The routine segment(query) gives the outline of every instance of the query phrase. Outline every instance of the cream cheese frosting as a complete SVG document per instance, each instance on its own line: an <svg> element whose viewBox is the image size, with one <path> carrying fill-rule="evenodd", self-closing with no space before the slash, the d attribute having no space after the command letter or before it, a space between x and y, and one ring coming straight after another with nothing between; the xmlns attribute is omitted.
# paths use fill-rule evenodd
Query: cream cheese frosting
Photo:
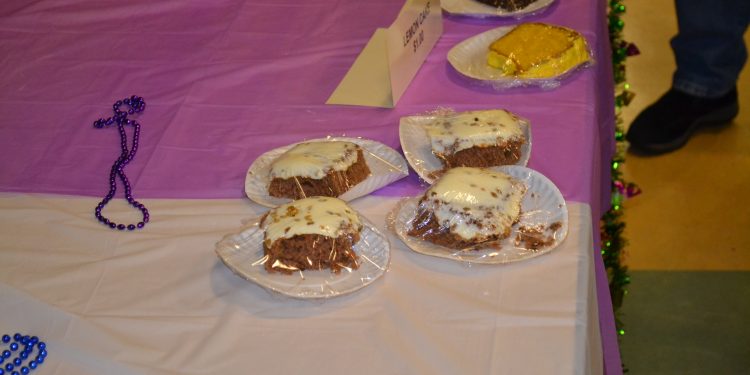
<svg viewBox="0 0 750 375"><path fill-rule="evenodd" d="M526 188L522 183L503 173L479 168L459 167L448 170L425 194L425 199L420 204L420 209L426 209L432 212L442 227L450 228L450 232L455 234L466 240L475 241L482 241L493 235L502 235L516 222L520 214L521 204Z"/></svg>
<svg viewBox="0 0 750 375"><path fill-rule="evenodd" d="M331 171L344 171L357 161L359 146L352 142L340 141L304 142L296 145L278 157L271 165L270 178L280 178L285 179L295 177L307 177L315 179L322 179Z"/></svg>
<svg viewBox="0 0 750 375"><path fill-rule="evenodd" d="M337 198L325 197L311 197L288 203L271 210L261 223L261 228L265 233L265 240L271 243L281 238L290 238L296 235L315 234L336 238L344 234L361 231L362 225L355 210L343 201Z"/></svg>
<svg viewBox="0 0 750 375"><path fill-rule="evenodd" d="M519 124L519 119L513 114L504 110L499 109L495 110L471 111L458 113L454 116L443 118L438 118L424 127L430 139L432 149L434 153L441 154L453 153L473 147L484 147L495 146L507 140L514 140L523 137L523 132Z"/></svg>

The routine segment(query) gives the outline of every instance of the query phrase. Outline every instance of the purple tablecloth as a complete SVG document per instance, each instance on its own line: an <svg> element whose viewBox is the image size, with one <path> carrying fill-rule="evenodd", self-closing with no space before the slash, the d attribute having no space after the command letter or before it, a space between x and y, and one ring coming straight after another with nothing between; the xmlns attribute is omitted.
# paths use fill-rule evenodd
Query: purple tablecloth
<svg viewBox="0 0 750 375"><path fill-rule="evenodd" d="M399 148L398 127L399 117L447 106L456 110L506 108L532 121L533 149L529 165L554 180L567 200L588 203L596 217L607 208L609 196L609 160L613 151L613 89L605 13L606 2L590 0L561 0L532 20L559 24L580 30L595 51L596 65L575 74L556 90L524 89L500 92L474 85L454 72L445 59L448 51L456 43L493 27L515 24L516 20L480 20L456 16L445 17L444 34L394 110L324 105L326 100L377 27L388 27L404 1L343 2L330 0L282 1L217 0L213 1L7 1L0 5L0 191L32 192L100 196L106 193L109 168L118 155L119 138L115 129L93 129L93 120L110 116L113 101L134 94L145 97L147 110L137 118L142 123L141 146L135 160L126 169L136 198L243 198L243 182L249 164L264 151L293 142L330 135L362 136ZM608 373L620 371L605 277L598 263L600 307ZM413 176L376 192L382 195L414 195L423 188Z"/></svg>

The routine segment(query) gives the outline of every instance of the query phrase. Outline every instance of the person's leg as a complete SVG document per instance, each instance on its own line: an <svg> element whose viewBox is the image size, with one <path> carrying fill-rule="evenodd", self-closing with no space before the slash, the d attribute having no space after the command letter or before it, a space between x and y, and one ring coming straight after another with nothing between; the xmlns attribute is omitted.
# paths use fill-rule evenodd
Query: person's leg
<svg viewBox="0 0 750 375"><path fill-rule="evenodd" d="M723 95L733 89L747 57L747 51L742 37L750 19L750 0L675 0L679 32L670 42L675 56L677 68L673 78L673 88L693 96L715 98Z"/></svg>
<svg viewBox="0 0 750 375"><path fill-rule="evenodd" d="M686 143L695 130L704 127L725 124L731 121L739 112L736 86L736 82L747 57L747 50L742 37L750 21L750 0L676 0L679 34L671 41L677 65L677 69L673 77L673 87L661 98L638 115L631 125L626 138L630 142L632 151L644 154L660 154L678 149Z"/></svg>

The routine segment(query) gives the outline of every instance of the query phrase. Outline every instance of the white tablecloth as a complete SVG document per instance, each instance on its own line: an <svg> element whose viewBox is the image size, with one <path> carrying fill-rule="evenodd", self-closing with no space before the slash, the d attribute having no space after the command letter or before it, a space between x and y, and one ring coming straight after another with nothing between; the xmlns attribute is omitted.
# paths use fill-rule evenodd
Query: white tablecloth
<svg viewBox="0 0 750 375"><path fill-rule="evenodd" d="M509 265L469 265L413 253L389 232L392 256L390 268L384 277L354 294L325 301L304 301L280 297L234 275L214 254L214 244L225 235L240 228L242 221L265 211L247 200L143 200L152 212L152 221L143 231L115 232L94 221L92 210L99 200L90 198L3 193L0 198L0 334L19 332L39 336L48 343L49 359L34 373L43 374L341 374L602 374L602 353L594 282L590 207L569 201L570 231L565 243L549 254ZM368 197L353 202L354 207L381 228L396 198ZM116 218L136 217L122 202L113 202L105 213Z"/></svg>

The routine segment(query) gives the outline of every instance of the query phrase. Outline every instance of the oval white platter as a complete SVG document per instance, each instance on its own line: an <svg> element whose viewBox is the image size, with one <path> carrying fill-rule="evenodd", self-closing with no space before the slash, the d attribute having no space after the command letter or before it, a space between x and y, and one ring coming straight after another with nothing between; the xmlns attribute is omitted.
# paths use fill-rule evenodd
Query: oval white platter
<svg viewBox="0 0 750 375"><path fill-rule="evenodd" d="M443 165L439 159L432 153L431 142L423 127L444 115L426 115L408 116L400 118L399 131L399 137L404 154L409 164L422 179L432 185L437 178L437 174L443 169ZM515 165L526 166L530 157L532 144L532 139L529 121L523 118L518 117L526 142L521 148L521 156L519 160Z"/></svg>
<svg viewBox="0 0 750 375"><path fill-rule="evenodd" d="M364 196L393 182L408 176L408 165L401 154L382 143L367 139L344 137L329 137L304 141L310 142L346 141L355 143L362 148L365 161L370 169L371 173L367 178L337 198L348 201ZM292 201L291 199L273 197L268 192L268 187L270 183L270 170L272 162L282 154L297 144L303 142L299 142L271 150L258 157L250 166L247 173L245 183L245 192L248 197L255 202L268 207L275 207Z"/></svg>
<svg viewBox="0 0 750 375"><path fill-rule="evenodd" d="M360 215L360 219L364 225L360 235L360 240L353 248L359 259L359 269L343 269L337 274L327 270L301 271L292 274L270 273L265 270L263 244L264 234L257 221L239 232L225 236L216 246L215 252L224 264L237 275L266 289L291 297L301 299L315 299L336 297L354 292L370 284L385 274L390 261L390 245L386 236L367 220Z"/></svg>
<svg viewBox="0 0 750 375"><path fill-rule="evenodd" d="M546 177L540 173L529 168L518 166L502 166L489 169L503 172L523 182L528 188L522 202L521 215L518 222L512 226L511 236L497 243L489 244L469 250L457 250L437 245L407 234L416 215L417 205L420 197L411 198L401 202L394 212L393 225L397 235L409 248L418 253L465 262L489 264L502 264L520 261L536 257L550 252L560 245L568 235L568 212L566 203L558 188ZM523 244L517 245L514 240L519 233L519 228L523 226L531 227L538 226L547 227L554 223L560 223L559 228L550 234L553 241L550 245L537 249L526 248Z"/></svg>
<svg viewBox="0 0 750 375"><path fill-rule="evenodd" d="M492 86L500 89L524 86L539 86L545 89L550 89L558 87L563 79L579 67L587 65L590 61L577 65L558 75L546 78L523 78L504 75L500 69L493 68L487 64L487 56L489 45L512 30L516 26L502 26L473 36L455 45L448 53L447 58L452 67L461 74L472 79L492 84Z"/></svg>

